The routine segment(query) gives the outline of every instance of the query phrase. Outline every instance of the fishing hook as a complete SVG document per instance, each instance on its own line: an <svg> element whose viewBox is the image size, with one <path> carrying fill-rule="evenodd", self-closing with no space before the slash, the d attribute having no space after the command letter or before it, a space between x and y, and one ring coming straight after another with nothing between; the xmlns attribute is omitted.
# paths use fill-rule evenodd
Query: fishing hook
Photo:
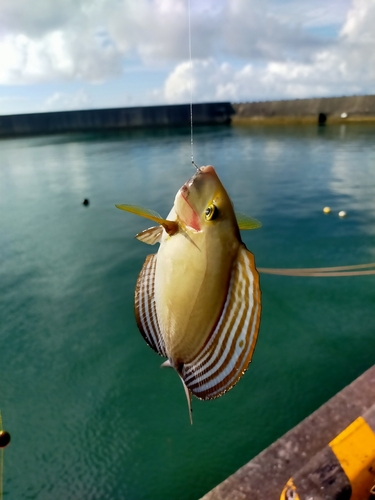
<svg viewBox="0 0 375 500"><path fill-rule="evenodd" d="M200 169L197 165L193 159L191 162L194 167L196 168L197 172L200 172Z"/></svg>

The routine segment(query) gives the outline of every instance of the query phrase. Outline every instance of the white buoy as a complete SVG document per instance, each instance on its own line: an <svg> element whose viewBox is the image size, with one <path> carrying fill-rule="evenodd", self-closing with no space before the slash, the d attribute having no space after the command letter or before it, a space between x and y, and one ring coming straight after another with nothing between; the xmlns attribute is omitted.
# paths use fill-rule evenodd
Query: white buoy
<svg viewBox="0 0 375 500"><path fill-rule="evenodd" d="M341 113L341 118L347 118L348 114L346 112L342 112L344 113Z"/></svg>
<svg viewBox="0 0 375 500"><path fill-rule="evenodd" d="M342 211L344 210L341 211L338 213L339 217L346 217L347 213L346 215L346 211Z"/></svg>
<svg viewBox="0 0 375 500"><path fill-rule="evenodd" d="M323 208L323 212L326 214L330 213L331 211L330 207L327 206Z"/></svg>

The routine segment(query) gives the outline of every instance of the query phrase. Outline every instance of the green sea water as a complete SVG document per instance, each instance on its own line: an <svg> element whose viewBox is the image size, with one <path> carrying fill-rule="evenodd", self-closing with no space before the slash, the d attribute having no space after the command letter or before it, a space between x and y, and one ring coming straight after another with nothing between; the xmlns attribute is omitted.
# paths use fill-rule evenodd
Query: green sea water
<svg viewBox="0 0 375 500"><path fill-rule="evenodd" d="M194 173L190 163L190 132L184 128L101 134L84 134L0 140L0 405L4 427L13 435L4 455L4 500L198 499L300 421L375 362L375 277L329 278L297 278L261 275L263 308L259 340L249 370L234 389L221 398L207 402L193 400L194 426L190 425L182 384L172 370L160 370L161 359L147 346L138 331L133 314L133 297L136 280L146 255L157 249L134 240L134 235L151 224L115 208L116 202L143 205L167 216L179 187ZM254 254L258 267L303 267L348 265L375 261L375 127L369 124L320 127L197 127L195 131L195 160L199 165L214 164L237 209L262 221L263 228L242 234L246 245ZM332 213L324 216L322 208L330 205ZM347 210L347 218L340 219L338 211ZM89 198L90 206L83 207L82 199Z"/></svg>

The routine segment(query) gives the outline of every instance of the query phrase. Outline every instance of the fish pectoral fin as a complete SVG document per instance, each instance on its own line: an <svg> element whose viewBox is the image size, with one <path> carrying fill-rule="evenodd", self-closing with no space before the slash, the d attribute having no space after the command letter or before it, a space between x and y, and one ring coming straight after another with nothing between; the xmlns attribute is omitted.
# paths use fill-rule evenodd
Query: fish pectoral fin
<svg viewBox="0 0 375 500"><path fill-rule="evenodd" d="M238 225L240 230L250 230L259 228L263 225L259 221L241 212L235 212L236 217Z"/></svg>
<svg viewBox="0 0 375 500"><path fill-rule="evenodd" d="M175 221L171 221L164 219L155 211L138 206L134 205L123 204L119 205L115 205L117 208L134 214L154 221L164 227L168 234L172 235L178 232L178 223Z"/></svg>
<svg viewBox="0 0 375 500"><path fill-rule="evenodd" d="M228 391L237 383L246 370L251 360L256 343L260 324L261 304L261 293L259 283L259 276L255 266L254 256L242 245L239 250L237 258L233 264L226 300L215 328L201 350L189 363L185 363L182 368L182 376L187 387L197 398L206 400L216 398ZM232 322L235 316L236 321Z"/></svg>
<svg viewBox="0 0 375 500"><path fill-rule="evenodd" d="M156 308L154 293L154 286L157 254L148 255L143 266L138 278L136 285L134 307L135 305L135 314L138 327L147 344L161 356L167 357L164 340L160 328Z"/></svg>
<svg viewBox="0 0 375 500"><path fill-rule="evenodd" d="M160 243L163 231L163 227L161 226L153 226L137 234L135 237L136 238L144 243L151 245L153 245L157 243Z"/></svg>
<svg viewBox="0 0 375 500"><path fill-rule="evenodd" d="M115 205L116 207L117 208L134 214L142 217L151 219L152 220L156 219L159 220L163 220L161 216L155 211L142 207L134 205L124 204L120 204L122 205Z"/></svg>

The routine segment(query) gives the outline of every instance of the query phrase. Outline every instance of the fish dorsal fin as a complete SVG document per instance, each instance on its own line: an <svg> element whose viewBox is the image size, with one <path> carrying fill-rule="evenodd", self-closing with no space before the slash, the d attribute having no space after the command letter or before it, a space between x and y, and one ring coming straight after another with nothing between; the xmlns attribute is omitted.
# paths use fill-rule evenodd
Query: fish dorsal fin
<svg viewBox="0 0 375 500"><path fill-rule="evenodd" d="M163 227L161 226L155 226L150 228L149 228L137 234L135 237L139 240L147 244L152 245L157 244L155 243L160 243L163 231Z"/></svg>
<svg viewBox="0 0 375 500"><path fill-rule="evenodd" d="M244 230L250 230L259 228L263 225L259 221L241 212L235 212L235 214L239 228L239 229Z"/></svg>
<svg viewBox="0 0 375 500"><path fill-rule="evenodd" d="M149 346L162 356L167 357L164 341L160 331L156 309L154 294L154 288L155 274L157 255L153 254L147 256L144 264L138 278L135 291L135 315L139 330Z"/></svg>
<svg viewBox="0 0 375 500"><path fill-rule="evenodd" d="M242 245L232 269L227 297L222 312L215 328L208 341L194 359L183 366L182 377L188 389L197 397L201 399L211 399L221 396L235 385L246 370L251 360L257 339L260 321L261 305L261 293L259 283L259 276L255 266L254 256Z"/></svg>
<svg viewBox="0 0 375 500"><path fill-rule="evenodd" d="M155 211L138 206L134 205L120 204L115 206L120 209L134 214L154 221L164 227L169 235L175 234L178 230L178 226L177 222L164 219Z"/></svg>

